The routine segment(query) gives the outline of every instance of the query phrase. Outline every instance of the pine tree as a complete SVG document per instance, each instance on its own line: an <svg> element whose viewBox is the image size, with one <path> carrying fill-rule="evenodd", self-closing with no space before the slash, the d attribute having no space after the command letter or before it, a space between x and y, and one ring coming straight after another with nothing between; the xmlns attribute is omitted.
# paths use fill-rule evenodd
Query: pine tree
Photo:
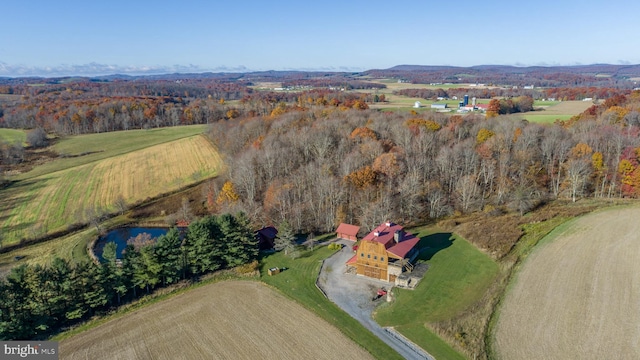
<svg viewBox="0 0 640 360"><path fill-rule="evenodd" d="M160 265L160 276L164 285L173 283L179 280L182 269L182 255L180 235L178 230L174 227L166 234L159 237L155 246L155 253L157 261Z"/></svg>

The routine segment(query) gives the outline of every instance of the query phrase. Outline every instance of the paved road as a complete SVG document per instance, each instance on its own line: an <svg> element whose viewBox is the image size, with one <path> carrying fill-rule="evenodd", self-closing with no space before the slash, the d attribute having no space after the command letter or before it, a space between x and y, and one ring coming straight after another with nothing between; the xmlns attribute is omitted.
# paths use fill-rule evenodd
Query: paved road
<svg viewBox="0 0 640 360"><path fill-rule="evenodd" d="M386 296L374 302L372 298L380 287L389 288L389 283L346 273L346 262L353 254L351 248L352 242L342 240L338 242L346 245L343 249L325 260L321 270L318 283L329 299L362 324L406 359L424 359L435 360L432 356L417 346L411 343L393 329L380 327L372 318L372 313L377 304L386 300Z"/></svg>

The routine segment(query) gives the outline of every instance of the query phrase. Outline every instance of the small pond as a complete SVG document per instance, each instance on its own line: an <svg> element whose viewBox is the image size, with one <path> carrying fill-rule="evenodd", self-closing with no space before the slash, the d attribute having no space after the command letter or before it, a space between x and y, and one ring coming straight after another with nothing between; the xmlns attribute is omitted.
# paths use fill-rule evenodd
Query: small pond
<svg viewBox="0 0 640 360"><path fill-rule="evenodd" d="M116 251L116 255L118 259L122 259L124 249L126 248L128 240L137 236L143 233L149 234L153 240L165 234L169 231L169 228L155 227L124 227L109 231L106 235L98 239L93 249L95 256L102 262L102 255L104 247L107 243L112 242L116 243L117 248Z"/></svg>

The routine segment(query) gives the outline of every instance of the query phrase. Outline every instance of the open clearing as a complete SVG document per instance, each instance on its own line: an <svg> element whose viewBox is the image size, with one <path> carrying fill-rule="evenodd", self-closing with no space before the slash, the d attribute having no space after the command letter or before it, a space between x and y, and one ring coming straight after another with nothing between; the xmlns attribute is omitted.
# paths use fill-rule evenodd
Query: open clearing
<svg viewBox="0 0 640 360"><path fill-rule="evenodd" d="M494 343L500 359L640 359L640 311L640 273L637 266L640 255L640 208L616 208L590 214L564 224L549 234L528 258L505 296L496 327Z"/></svg>
<svg viewBox="0 0 640 360"><path fill-rule="evenodd" d="M254 359L372 359L371 355L347 338L339 331L306 309L260 283L245 281L228 281L203 286L147 307L62 341L59 349L61 359Z"/></svg>
<svg viewBox="0 0 640 360"><path fill-rule="evenodd" d="M53 151L64 156L37 166L30 171L16 176L14 180L23 180L97 161L143 149L152 146L200 134L206 130L206 125L191 125L142 130L135 130L119 131L95 134L89 134L66 137L53 146Z"/></svg>
<svg viewBox="0 0 640 360"><path fill-rule="evenodd" d="M462 313L481 298L497 275L499 269L497 263L470 243L459 236L444 232L432 227L411 230L421 239L419 246L424 249L417 258L429 264L429 270L414 290L394 288L395 302L386 303L377 308L374 317L381 326L392 326L398 331L433 355L437 359L456 359L462 357L436 336L433 331L433 323L454 318Z"/></svg>
<svg viewBox="0 0 640 360"><path fill-rule="evenodd" d="M128 204L138 203L150 198L177 190L187 185L215 175L220 168L222 161L212 144L202 135L197 135L132 152L22 181L0 192L0 219L4 219L0 224L0 228L5 236L5 244L14 243L25 237L33 238L63 229L71 224L89 222L86 209L101 209L111 212L116 211L115 204L117 198L122 196Z"/></svg>
<svg viewBox="0 0 640 360"><path fill-rule="evenodd" d="M0 131L0 142L6 142L10 144L14 144L14 143L18 142L22 144L26 141L26 132L22 130L11 129L1 128Z"/></svg>
<svg viewBox="0 0 640 360"><path fill-rule="evenodd" d="M531 122L548 123L552 123L556 120L560 120L564 121L569 120L572 116L580 114L593 105L593 101L563 101L556 104L546 107L542 110L534 111L515 115L520 115Z"/></svg>

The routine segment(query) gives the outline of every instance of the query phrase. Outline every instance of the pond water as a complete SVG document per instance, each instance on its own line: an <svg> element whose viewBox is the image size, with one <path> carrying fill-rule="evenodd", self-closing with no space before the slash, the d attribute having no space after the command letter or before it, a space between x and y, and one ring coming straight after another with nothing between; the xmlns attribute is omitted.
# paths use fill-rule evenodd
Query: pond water
<svg viewBox="0 0 640 360"><path fill-rule="evenodd" d="M117 247L116 252L117 259L122 259L123 255L123 252L127 245L127 241L131 238L133 238L143 233L149 234L154 241L160 236L166 234L169 230L169 228L154 227L155 228L133 227L126 227L124 228L120 228L109 231L105 236L99 238L96 243L93 250L97 258L101 261L103 260L102 255L105 245L110 242L115 242Z"/></svg>

